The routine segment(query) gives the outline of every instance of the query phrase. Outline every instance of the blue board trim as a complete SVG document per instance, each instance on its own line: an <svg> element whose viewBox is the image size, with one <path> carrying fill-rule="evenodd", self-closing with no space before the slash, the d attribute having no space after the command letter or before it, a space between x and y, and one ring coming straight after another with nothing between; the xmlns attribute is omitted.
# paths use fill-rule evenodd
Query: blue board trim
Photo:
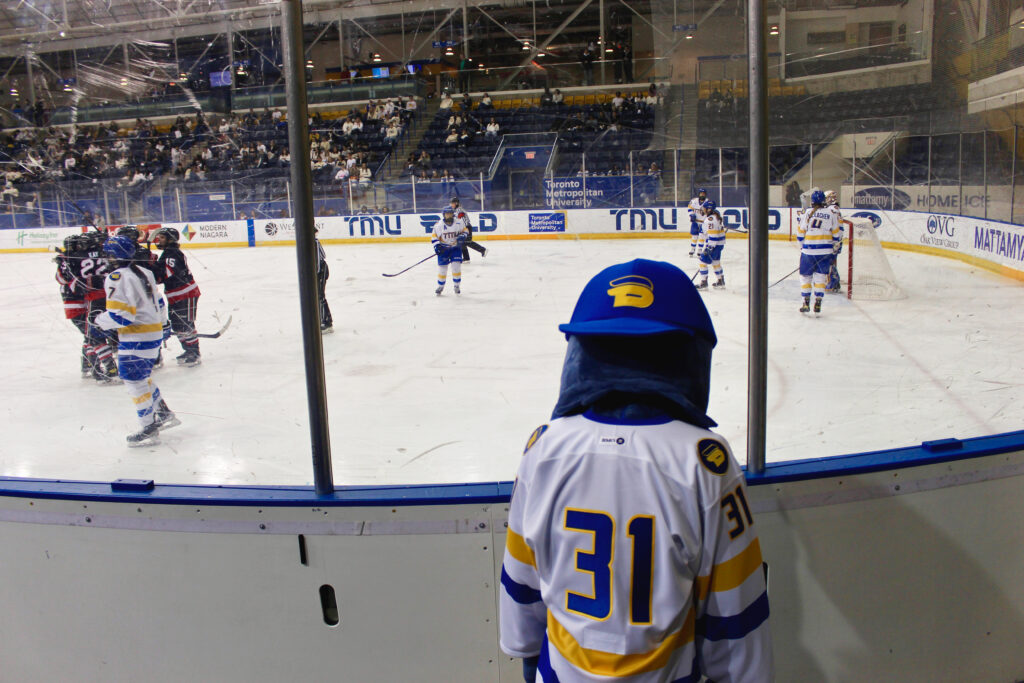
<svg viewBox="0 0 1024 683"><path fill-rule="evenodd" d="M261 506L270 507L347 507L478 504L509 503L513 487L512 481L477 483L394 486L360 486L340 487L330 496L318 496L312 486L217 486L157 484L147 493L109 482L0 477L0 496L10 497L181 505ZM851 475L921 466L1024 450L1024 430L963 440L947 439L925 442L919 446L864 453L770 464L763 474L746 473L748 485L754 486Z"/></svg>

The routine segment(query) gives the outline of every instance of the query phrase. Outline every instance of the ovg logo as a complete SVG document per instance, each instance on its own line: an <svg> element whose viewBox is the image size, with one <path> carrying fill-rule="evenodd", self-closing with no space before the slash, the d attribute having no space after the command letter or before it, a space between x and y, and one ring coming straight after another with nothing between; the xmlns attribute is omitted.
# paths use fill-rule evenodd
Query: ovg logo
<svg viewBox="0 0 1024 683"><path fill-rule="evenodd" d="M719 442L713 439L702 439L697 446L698 456L702 465L713 474L721 476L728 472L729 460L727 452L724 446Z"/></svg>
<svg viewBox="0 0 1024 683"><path fill-rule="evenodd" d="M276 223L272 222L268 222L264 227L265 233L269 236L273 236L277 234L279 229Z"/></svg>
<svg viewBox="0 0 1024 683"><path fill-rule="evenodd" d="M609 283L610 287L607 293L614 299L613 307L627 307L646 308L652 305L654 301L653 284L651 280L645 277L637 275L631 275L614 279Z"/></svg>
<svg viewBox="0 0 1024 683"><path fill-rule="evenodd" d="M930 215L927 221L927 230L929 234L941 236L951 237L955 236L954 218L952 216Z"/></svg>

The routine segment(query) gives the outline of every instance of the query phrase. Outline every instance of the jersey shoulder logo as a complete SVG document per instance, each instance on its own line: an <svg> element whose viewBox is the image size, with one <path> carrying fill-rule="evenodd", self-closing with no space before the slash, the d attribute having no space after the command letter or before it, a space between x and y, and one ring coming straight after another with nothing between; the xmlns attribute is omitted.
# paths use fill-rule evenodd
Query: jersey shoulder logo
<svg viewBox="0 0 1024 683"><path fill-rule="evenodd" d="M613 299L613 307L627 307L646 308L654 304L653 282L644 276L630 275L614 279L608 283L610 288L607 292Z"/></svg>
<svg viewBox="0 0 1024 683"><path fill-rule="evenodd" d="M548 428L548 425L545 424L535 429L533 433L529 437L523 452L524 456L528 450L532 447Z"/></svg>
<svg viewBox="0 0 1024 683"><path fill-rule="evenodd" d="M116 271L109 275L110 279L115 281L120 279L121 277L121 273Z"/></svg>
<svg viewBox="0 0 1024 683"><path fill-rule="evenodd" d="M723 444L714 439L701 439L697 445L697 450L699 459L704 468L713 474L720 476L727 473L729 465L729 460L727 451Z"/></svg>

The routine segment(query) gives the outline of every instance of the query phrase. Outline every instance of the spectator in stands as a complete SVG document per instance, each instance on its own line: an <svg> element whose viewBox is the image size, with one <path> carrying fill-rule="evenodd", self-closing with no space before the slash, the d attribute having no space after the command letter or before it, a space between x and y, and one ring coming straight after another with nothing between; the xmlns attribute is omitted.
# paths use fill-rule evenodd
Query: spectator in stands
<svg viewBox="0 0 1024 683"><path fill-rule="evenodd" d="M645 104L652 107L657 105L658 101L658 96L657 89L654 83L651 83L648 89L647 94L644 100Z"/></svg>
<svg viewBox="0 0 1024 683"><path fill-rule="evenodd" d="M487 92L484 92L480 102L477 109L493 109L493 103L492 99Z"/></svg>
<svg viewBox="0 0 1024 683"><path fill-rule="evenodd" d="M467 147L472 140L473 135L470 131L468 127L462 127L459 131L458 138L458 142L459 146L463 148Z"/></svg>
<svg viewBox="0 0 1024 683"><path fill-rule="evenodd" d="M801 208L801 197L802 191L797 181L791 181L786 187L785 195L788 208Z"/></svg>
<svg viewBox="0 0 1024 683"><path fill-rule="evenodd" d="M394 146L397 144L400 131L396 121L392 121L384 131L385 141Z"/></svg>
<svg viewBox="0 0 1024 683"><path fill-rule="evenodd" d="M620 46L620 54L624 79L626 83L632 83L634 79L633 74L633 54L631 46L627 41Z"/></svg>
<svg viewBox="0 0 1024 683"><path fill-rule="evenodd" d="M545 86L543 91L540 97L540 106L544 108L552 106L554 103L552 94L548 86Z"/></svg>
<svg viewBox="0 0 1024 683"><path fill-rule="evenodd" d="M656 178L660 180L662 173L661 169L656 162L652 162L648 170L647 175Z"/></svg>
<svg viewBox="0 0 1024 683"><path fill-rule="evenodd" d="M486 127L485 137L492 137L496 138L499 134L500 128L494 117L491 117Z"/></svg>
<svg viewBox="0 0 1024 683"><path fill-rule="evenodd" d="M552 96L552 100L553 104L558 105L564 105L564 97L560 90L561 89L556 89Z"/></svg>
<svg viewBox="0 0 1024 683"><path fill-rule="evenodd" d="M364 162L360 167L359 172L359 183L362 185L369 185L372 180L372 173L368 165Z"/></svg>
<svg viewBox="0 0 1024 683"><path fill-rule="evenodd" d="M3 189L0 193L0 196L5 200L15 200L19 196L20 192L13 184L11 180L7 180Z"/></svg>
<svg viewBox="0 0 1024 683"><path fill-rule="evenodd" d="M457 128L451 128L448 130L448 134L444 141L448 145L454 145L458 143L459 139L459 134Z"/></svg>
<svg viewBox="0 0 1024 683"><path fill-rule="evenodd" d="M439 110L447 110L452 108L454 101L446 90L443 91L441 99L439 103Z"/></svg>
<svg viewBox="0 0 1024 683"><path fill-rule="evenodd" d="M458 87L459 91L464 93L468 91L470 75L472 68L472 62L464 52L461 55L458 65Z"/></svg>
<svg viewBox="0 0 1024 683"><path fill-rule="evenodd" d="M473 108L472 104L472 100L468 92L463 92L462 94L461 111L468 114Z"/></svg>
<svg viewBox="0 0 1024 683"><path fill-rule="evenodd" d="M341 184L345 184L348 180L350 176L350 173L347 165L341 165L338 169L334 175L334 181Z"/></svg>
<svg viewBox="0 0 1024 683"><path fill-rule="evenodd" d="M622 108L625 103L625 99L622 95L621 91L616 91L615 95L611 102L611 106L613 110L618 110Z"/></svg>
<svg viewBox="0 0 1024 683"><path fill-rule="evenodd" d="M457 129L463 125L464 121L463 117L457 112L455 112L448 118L447 128L448 130Z"/></svg>
<svg viewBox="0 0 1024 683"><path fill-rule="evenodd" d="M414 114L417 110L418 106L416 99L411 96L406 99L405 105L405 109L406 111Z"/></svg>
<svg viewBox="0 0 1024 683"><path fill-rule="evenodd" d="M593 66L595 59L594 49L590 46L594 45L592 43L584 48L580 56L580 61L583 74L583 85L588 86L593 84Z"/></svg>

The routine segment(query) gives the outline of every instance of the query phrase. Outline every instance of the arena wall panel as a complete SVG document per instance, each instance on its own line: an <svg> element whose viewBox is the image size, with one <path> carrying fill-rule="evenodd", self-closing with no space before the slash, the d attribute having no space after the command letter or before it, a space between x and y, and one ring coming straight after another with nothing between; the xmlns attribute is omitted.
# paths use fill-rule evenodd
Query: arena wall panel
<svg viewBox="0 0 1024 683"><path fill-rule="evenodd" d="M314 677L345 681L520 681L519 663L499 653L496 608L510 483L344 489L323 498L306 488L157 486L71 482L0 479L0 533L4 543L0 574L0 657L5 681L66 680L86 681L173 680L266 681ZM750 478L750 499L768 568L777 681L1011 681L1024 673L1024 583L1024 497L1024 432L965 441L947 440L895 451L769 465L764 475ZM321 589L330 585L337 599L337 625L323 608Z"/></svg>

